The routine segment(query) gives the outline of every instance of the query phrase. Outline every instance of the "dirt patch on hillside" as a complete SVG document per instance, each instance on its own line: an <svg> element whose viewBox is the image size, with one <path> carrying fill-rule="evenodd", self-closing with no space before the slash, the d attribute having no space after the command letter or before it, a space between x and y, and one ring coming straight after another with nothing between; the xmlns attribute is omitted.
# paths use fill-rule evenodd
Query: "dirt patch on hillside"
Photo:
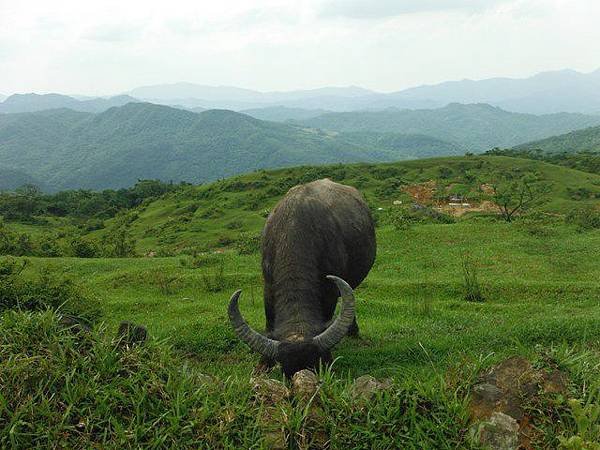
<svg viewBox="0 0 600 450"><path fill-rule="evenodd" d="M474 212L497 213L498 209L497 205L490 201L486 200L478 204L466 202L462 204L454 204L450 202L446 203L441 203L435 208L446 214L451 215L455 217L459 217L467 213Z"/></svg>
<svg viewBox="0 0 600 450"><path fill-rule="evenodd" d="M403 191L409 194L413 200L417 203L425 205L431 205L433 202L434 196L436 192L436 183L433 179L427 182L405 186L403 187Z"/></svg>
<svg viewBox="0 0 600 450"><path fill-rule="evenodd" d="M437 188L437 184L433 179L426 182L405 186L401 189L410 195L414 203L421 205L431 206L435 209L441 212L455 217L459 217L471 212L490 213L498 213L498 207L494 202L487 200L478 203L467 200L454 199L448 194L445 199L436 199ZM480 188L483 193L489 195L493 194L493 188L489 185L481 183ZM445 188L445 192L450 192L455 185L451 185Z"/></svg>
<svg viewBox="0 0 600 450"><path fill-rule="evenodd" d="M485 184L483 184L480 185L480 189L484 194L488 195L492 195L494 194L494 190L492 186L492 185L483 183Z"/></svg>

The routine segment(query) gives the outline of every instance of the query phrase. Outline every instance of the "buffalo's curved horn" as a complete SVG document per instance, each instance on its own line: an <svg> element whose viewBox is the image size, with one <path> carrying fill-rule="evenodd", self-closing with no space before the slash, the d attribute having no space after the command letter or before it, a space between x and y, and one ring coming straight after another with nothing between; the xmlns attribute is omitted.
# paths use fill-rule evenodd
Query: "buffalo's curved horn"
<svg viewBox="0 0 600 450"><path fill-rule="evenodd" d="M278 341L270 339L252 329L243 318L239 310L238 301L241 294L241 290L237 290L231 297L228 309L228 313L230 321L238 337L243 341L248 344L251 349L271 359L275 359L277 355Z"/></svg>
<svg viewBox="0 0 600 450"><path fill-rule="evenodd" d="M335 320L327 329L317 336L313 338L313 342L319 346L321 350L326 351L334 347L347 333L355 318L355 300L352 288L342 279L336 276L328 275L327 278L333 281L340 292L342 299L342 305L340 314Z"/></svg>

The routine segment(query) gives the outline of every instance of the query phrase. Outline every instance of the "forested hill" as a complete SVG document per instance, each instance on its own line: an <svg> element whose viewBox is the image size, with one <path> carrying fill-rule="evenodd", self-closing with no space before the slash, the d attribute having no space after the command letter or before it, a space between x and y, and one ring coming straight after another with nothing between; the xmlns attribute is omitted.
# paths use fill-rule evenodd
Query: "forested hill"
<svg viewBox="0 0 600 450"><path fill-rule="evenodd" d="M600 126L597 126L575 131L557 136L554 136L546 139L529 142L515 147L518 150L541 150L546 153L569 153L592 152L600 152Z"/></svg>
<svg viewBox="0 0 600 450"><path fill-rule="evenodd" d="M139 179L153 178L168 181L204 182L256 169L311 164L363 161L386 161L424 156L460 154L463 150L458 146L424 136L410 136L361 134L327 133L292 125L262 121L243 114L225 110L213 110L197 113L146 103L131 103L97 114L84 113L65 109L29 113L0 115L0 166L44 181L51 189L86 188L95 189L131 186Z"/></svg>
<svg viewBox="0 0 600 450"><path fill-rule="evenodd" d="M42 189L46 188L45 184L39 180L37 180L30 176L22 172L15 170L0 167L0 191L12 191L22 186L27 185L36 185Z"/></svg>
<svg viewBox="0 0 600 450"><path fill-rule="evenodd" d="M131 102L138 102L139 100L126 95L121 95L108 98L101 98L77 99L73 97L60 94L39 94L32 93L28 94L14 94L3 100L0 95L0 113L13 113L32 112L53 109L67 108L78 111L87 112L102 112L112 107L124 105Z"/></svg>
<svg viewBox="0 0 600 450"><path fill-rule="evenodd" d="M592 126L600 125L600 116L569 113L561 113L538 116L529 114L513 113L485 104L451 104L441 109L365 111L326 114L296 122L307 126L328 130L349 131L401 132L422 134L455 143L475 152L484 151L494 147L511 147L522 143Z"/></svg>

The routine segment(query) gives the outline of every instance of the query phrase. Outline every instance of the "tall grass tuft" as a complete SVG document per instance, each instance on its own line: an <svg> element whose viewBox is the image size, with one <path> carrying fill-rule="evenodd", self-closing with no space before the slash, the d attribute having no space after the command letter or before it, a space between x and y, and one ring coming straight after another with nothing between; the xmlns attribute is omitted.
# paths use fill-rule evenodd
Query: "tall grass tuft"
<svg viewBox="0 0 600 450"><path fill-rule="evenodd" d="M478 276L478 270L476 265L469 255L463 254L462 259L463 285L464 293L464 299L471 302L483 302L485 299L481 285Z"/></svg>
<svg viewBox="0 0 600 450"><path fill-rule="evenodd" d="M151 274L154 283L158 288L160 292L164 295L171 295L177 292L180 286L180 277L177 275L165 272L165 269L155 269Z"/></svg>
<svg viewBox="0 0 600 450"><path fill-rule="evenodd" d="M225 273L225 259L221 257L215 267L211 268L205 268L201 273L201 279L203 287L206 292L215 293L220 292L224 290L226 286Z"/></svg>

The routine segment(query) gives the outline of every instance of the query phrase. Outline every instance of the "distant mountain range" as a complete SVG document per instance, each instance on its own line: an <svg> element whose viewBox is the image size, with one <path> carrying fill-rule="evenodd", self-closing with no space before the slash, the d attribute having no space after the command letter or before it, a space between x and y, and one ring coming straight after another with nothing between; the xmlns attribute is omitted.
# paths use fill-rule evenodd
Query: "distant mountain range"
<svg viewBox="0 0 600 450"><path fill-rule="evenodd" d="M274 121L299 120L318 115L324 112L380 111L391 108L398 109L434 109L444 107L452 103L486 103L508 111L535 114L547 114L565 112L600 114L600 69L590 73L581 73L571 70L544 72L528 78L494 78L476 81L472 80L450 81L432 85L425 85L390 93L381 93L358 87L326 87L317 89L280 92L264 92L228 86L210 86L187 83L162 84L135 88L124 95L108 98L84 98L54 94L17 94L0 101L0 112L27 112L64 107L87 112L101 112L112 106L120 106L128 102L143 101L191 110L226 109L245 112L255 117Z"/></svg>
<svg viewBox="0 0 600 450"><path fill-rule="evenodd" d="M189 108L201 107L206 108L222 108L236 110L252 109L265 107L282 106L310 109L320 109L319 104L323 102L334 104L352 103L352 99L358 99L366 96L375 95L377 93L358 87L326 87L317 89L282 92L262 92L234 87L222 86L208 86L189 83L174 83L141 87L128 91L128 95L155 103L171 105L179 105Z"/></svg>
<svg viewBox="0 0 600 450"><path fill-rule="evenodd" d="M363 111L339 113L329 113L295 122L307 127L344 132L355 131L409 133L422 134L456 144L469 151L480 152L496 147L510 147L526 142L600 124L600 116L571 113L562 113L538 116L534 115L509 112L486 104L476 104L464 105L455 103L439 109L407 110Z"/></svg>
<svg viewBox="0 0 600 450"><path fill-rule="evenodd" d="M561 153L596 152L600 153L600 126L597 126L575 131L568 133L544 139L526 143L515 147L514 150L541 150L547 153Z"/></svg>
<svg viewBox="0 0 600 450"><path fill-rule="evenodd" d="M85 188L98 189L130 186L143 177L177 181L203 182L257 169L310 164L368 161L387 161L428 156L461 154L464 150L458 145L426 136L368 133L346 133L324 132L299 126L262 121L243 114L225 110L213 110L197 113L146 103L130 103L96 114L74 111L66 108L29 113L0 115L0 168L5 171L11 170L20 177L42 180L49 189Z"/></svg>
<svg viewBox="0 0 600 450"><path fill-rule="evenodd" d="M35 183L47 189L86 188L98 189L130 186L140 178L154 178L177 181L202 182L257 169L307 164L368 161L386 161L486 151L494 147L540 148L553 152L599 149L600 136L600 71L584 74L572 71L545 72L527 79L498 78L480 81L456 81L383 94L356 87L346 87L284 92L261 92L231 87L214 87L182 83L141 87L116 97L78 97L59 94L14 94L0 102L0 189L11 189L23 183ZM573 111L538 115L514 112L519 110L536 112ZM213 108L216 106L242 109L244 114ZM168 106L144 102L148 98Z"/></svg>
<svg viewBox="0 0 600 450"><path fill-rule="evenodd" d="M379 110L388 108L411 109L438 108L453 103L487 103L510 111L537 114L563 112L600 113L600 70L585 74L570 70L541 73L525 79L497 78L475 81L471 80L451 81L433 85L426 85L390 93L380 93L356 87L330 87L311 90L283 92L262 92L231 87L216 87L182 83L149 86L133 89L128 95L153 102L187 107L222 108L237 110L276 107L329 110L338 112L362 110Z"/></svg>
<svg viewBox="0 0 600 450"><path fill-rule="evenodd" d="M10 96L0 103L0 113L12 113L31 112L62 108L68 108L76 111L89 112L102 112L112 107L125 105L130 102L136 102L140 101L129 96L123 95L107 98L78 99L68 96L60 94L39 94L31 93L29 94L15 94Z"/></svg>
<svg viewBox="0 0 600 450"><path fill-rule="evenodd" d="M526 79L498 78L476 81L470 80L452 81L430 86L423 86L405 90L389 95L389 99L394 99L400 107L402 103L415 105L420 102L436 107L455 102L464 103L487 103L510 111L537 114L544 114L560 112L570 112L593 113L600 111L600 70L585 74L570 70L544 72Z"/></svg>

